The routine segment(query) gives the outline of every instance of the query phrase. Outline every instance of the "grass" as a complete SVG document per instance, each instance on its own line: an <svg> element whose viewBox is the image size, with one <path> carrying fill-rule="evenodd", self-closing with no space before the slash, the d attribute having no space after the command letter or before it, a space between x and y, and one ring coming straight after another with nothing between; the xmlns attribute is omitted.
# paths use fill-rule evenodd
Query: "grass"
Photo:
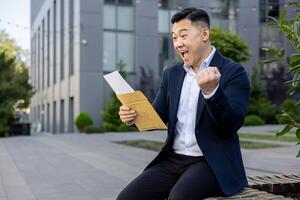
<svg viewBox="0 0 300 200"><path fill-rule="evenodd" d="M293 129L289 131L285 134L291 135L295 135L296 129L295 130ZM267 131L270 133L274 133L275 136L276 134L279 130L275 131Z"/></svg>
<svg viewBox="0 0 300 200"><path fill-rule="evenodd" d="M160 151L164 143L162 142L153 141L143 140L127 140L123 141L115 142L116 143L131 146L144 149L155 151ZM264 143L246 142L241 141L240 144L241 144L241 148L248 149L253 149L270 148L279 147L282 145L268 144Z"/></svg>
<svg viewBox="0 0 300 200"><path fill-rule="evenodd" d="M290 137L282 136L278 137L274 134L275 135L267 135L259 134L243 133L239 133L240 138L247 138L252 139L265 140L278 141L291 142L295 142L300 141L295 137Z"/></svg>

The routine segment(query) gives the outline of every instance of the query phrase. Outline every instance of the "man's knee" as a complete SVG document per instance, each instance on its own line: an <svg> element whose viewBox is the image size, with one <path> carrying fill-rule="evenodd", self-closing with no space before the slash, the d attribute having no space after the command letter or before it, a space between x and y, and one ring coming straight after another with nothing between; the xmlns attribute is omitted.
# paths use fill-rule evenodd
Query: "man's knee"
<svg viewBox="0 0 300 200"><path fill-rule="evenodd" d="M130 184L126 186L119 194L116 200L128 200L141 199L141 196L143 196L143 192L142 194L136 187L133 187L135 186Z"/></svg>
<svg viewBox="0 0 300 200"><path fill-rule="evenodd" d="M130 193L127 189L126 191L126 188L122 190L119 194L116 200L129 200L130 198Z"/></svg>

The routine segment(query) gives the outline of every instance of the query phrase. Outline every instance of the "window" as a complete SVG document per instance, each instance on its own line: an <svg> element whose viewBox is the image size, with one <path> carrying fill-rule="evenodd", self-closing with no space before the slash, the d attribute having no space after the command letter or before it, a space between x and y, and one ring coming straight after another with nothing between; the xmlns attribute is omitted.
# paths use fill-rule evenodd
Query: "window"
<svg viewBox="0 0 300 200"><path fill-rule="evenodd" d="M267 0L260 0L259 3L259 8L260 22L263 23L267 22Z"/></svg>
<svg viewBox="0 0 300 200"><path fill-rule="evenodd" d="M103 11L104 9L103 23L104 29L116 29L116 7L112 5L105 5Z"/></svg>
<svg viewBox="0 0 300 200"><path fill-rule="evenodd" d="M47 103L47 112L46 110L47 116L46 129L45 129L48 133L50 130L50 105L51 104Z"/></svg>
<svg viewBox="0 0 300 200"><path fill-rule="evenodd" d="M103 50L104 48L103 55L103 61L104 69L107 71L112 71L115 69L116 59L116 33L114 32L108 32L108 31L103 33Z"/></svg>
<svg viewBox="0 0 300 200"><path fill-rule="evenodd" d="M42 39L41 37L42 43L41 48L42 54L42 58L41 56L42 61L42 65L41 68L42 66L41 73L42 73L41 80L41 89L44 89L45 77L45 58L44 60L45 56L44 58L45 54L45 41L44 43L45 39L45 21L43 18L42 23Z"/></svg>
<svg viewBox="0 0 300 200"><path fill-rule="evenodd" d="M65 118L64 113L64 100L61 100L60 107L60 133L63 133L64 131L64 122L65 124L64 120L64 116Z"/></svg>
<svg viewBox="0 0 300 200"><path fill-rule="evenodd" d="M158 4L159 9L158 12L158 21L159 43L160 44L159 51L159 61L160 71L162 72L164 68L168 66L176 60L176 55L174 51L172 39L171 34L172 30L172 26L171 19L173 15L181 9L182 5L182 1L176 0L160 0Z"/></svg>
<svg viewBox="0 0 300 200"><path fill-rule="evenodd" d="M116 69L116 65L118 61L123 60L126 64L125 68L127 72L132 72L134 68L134 38L133 34L134 26L134 8L129 5L133 5L131 0L123 0L109 1L105 0L103 22L104 29L103 36L103 67L104 71L112 71Z"/></svg>
<svg viewBox="0 0 300 200"><path fill-rule="evenodd" d="M74 0L70 0L69 3L69 75L72 75L74 72L74 39Z"/></svg>
<svg viewBox="0 0 300 200"><path fill-rule="evenodd" d="M268 11L268 16L274 17L274 18L278 19L279 15L279 0L269 0Z"/></svg>
<svg viewBox="0 0 300 200"><path fill-rule="evenodd" d="M64 31L65 33L64 28L64 0L61 0L61 4L60 17L60 26L61 24L60 29L60 80L63 80L64 78Z"/></svg>
<svg viewBox="0 0 300 200"><path fill-rule="evenodd" d="M68 126L68 132L74 132L74 99L75 98L71 97L69 99L69 113L68 117L69 115Z"/></svg>
<svg viewBox="0 0 300 200"><path fill-rule="evenodd" d="M170 28L169 30L170 22L170 15L169 10L165 10L159 9L158 14L158 29L159 33L170 33Z"/></svg>
<svg viewBox="0 0 300 200"><path fill-rule="evenodd" d="M56 60L56 30L57 32L56 23L56 1L54 1L53 6L53 81L55 85L56 81L56 63L57 65Z"/></svg>
<svg viewBox="0 0 300 200"><path fill-rule="evenodd" d="M133 34L129 33L125 33L119 32L117 35L117 41L119 49L118 47L117 50L117 61L122 60L126 63L126 69L129 73L130 72L134 71L133 64L134 47L133 46Z"/></svg>
<svg viewBox="0 0 300 200"><path fill-rule="evenodd" d="M40 66L41 54L41 49L40 45L41 46L40 42L41 38L41 34L40 27L38 29L38 37L37 52L38 59L37 64L37 88L39 92L40 88L40 79L41 79L40 75L40 71L41 65Z"/></svg>
<svg viewBox="0 0 300 200"><path fill-rule="evenodd" d="M117 7L117 23L118 30L124 30L129 31L133 30L133 17L134 19L133 12L133 7L124 6L121 6Z"/></svg>
<svg viewBox="0 0 300 200"><path fill-rule="evenodd" d="M47 87L51 86L50 85L50 10L48 10L47 15Z"/></svg>
<svg viewBox="0 0 300 200"><path fill-rule="evenodd" d="M53 104L53 114L52 119L53 117L52 124L53 122L52 126L53 124L52 128L52 132L55 133L56 133L57 129L56 123L57 125L56 118L56 101L54 101Z"/></svg>

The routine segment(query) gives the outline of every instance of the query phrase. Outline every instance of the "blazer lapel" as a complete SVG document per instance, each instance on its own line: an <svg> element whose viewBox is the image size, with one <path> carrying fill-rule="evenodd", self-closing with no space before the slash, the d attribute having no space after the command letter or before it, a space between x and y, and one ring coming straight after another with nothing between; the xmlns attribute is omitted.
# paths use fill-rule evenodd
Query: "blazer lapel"
<svg viewBox="0 0 300 200"><path fill-rule="evenodd" d="M174 124L172 125L175 125L177 117L177 114L179 103L181 91L185 75L186 75L186 71L184 69L182 64L178 66L175 71L174 70L170 77L171 78L170 83L171 87L170 96L171 94L172 98L170 98L170 105L171 113L170 118L171 126L173 122Z"/></svg>
<svg viewBox="0 0 300 200"><path fill-rule="evenodd" d="M196 121L196 125L198 124L201 117L204 106L206 103L201 91L200 90L197 106ZM211 61L210 66L215 67L217 67L220 72L223 65L223 57L217 49Z"/></svg>

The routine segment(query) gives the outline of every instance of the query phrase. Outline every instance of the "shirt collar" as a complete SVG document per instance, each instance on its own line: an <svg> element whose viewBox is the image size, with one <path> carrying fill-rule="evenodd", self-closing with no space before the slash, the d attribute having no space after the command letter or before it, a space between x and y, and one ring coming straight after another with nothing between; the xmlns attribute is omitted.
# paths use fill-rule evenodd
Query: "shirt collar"
<svg viewBox="0 0 300 200"><path fill-rule="evenodd" d="M212 51L211 52L206 58L200 65L199 70L197 73L201 70L207 68L209 65L216 51L216 49L213 45L212 47ZM183 68L184 66L185 71L188 72L192 70L191 67L184 63Z"/></svg>

